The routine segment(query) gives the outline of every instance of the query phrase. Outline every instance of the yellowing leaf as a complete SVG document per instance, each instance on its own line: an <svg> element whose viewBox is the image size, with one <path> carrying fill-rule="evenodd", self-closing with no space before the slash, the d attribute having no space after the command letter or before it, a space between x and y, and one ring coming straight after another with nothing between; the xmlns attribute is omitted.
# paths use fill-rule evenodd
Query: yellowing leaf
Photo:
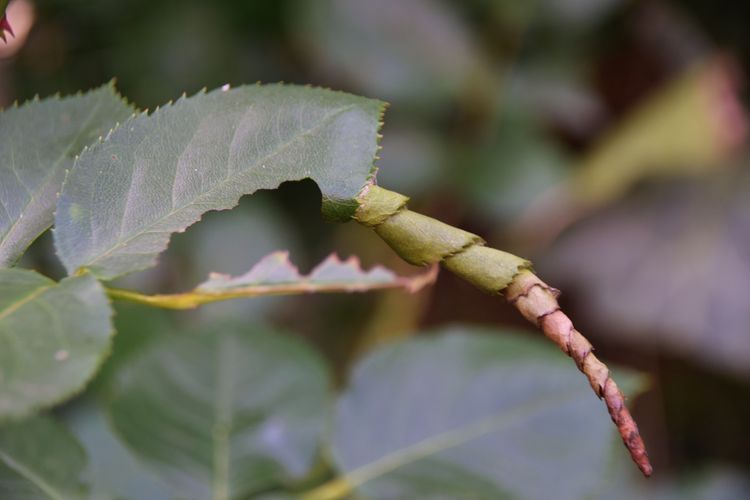
<svg viewBox="0 0 750 500"><path fill-rule="evenodd" d="M278 251L267 255L246 273L235 278L224 274L212 273L207 281L197 286L193 291L177 294L148 296L125 290L111 289L110 296L156 306L179 309L194 308L201 304L236 298L276 295L291 295L309 293L363 292L372 290L401 288L413 293L435 281L438 269L435 265L425 272L411 277L403 277L382 266L376 266L368 271L363 270L358 259L352 256L343 261L333 253L306 275L302 275L289 260L288 252Z"/></svg>

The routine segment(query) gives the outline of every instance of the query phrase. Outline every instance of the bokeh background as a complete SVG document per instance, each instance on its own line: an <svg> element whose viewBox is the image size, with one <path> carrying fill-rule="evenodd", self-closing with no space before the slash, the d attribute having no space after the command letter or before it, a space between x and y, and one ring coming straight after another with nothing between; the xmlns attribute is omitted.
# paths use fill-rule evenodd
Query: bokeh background
<svg viewBox="0 0 750 500"><path fill-rule="evenodd" d="M203 1L107 0L89 1L14 0L8 14L17 36L0 45L0 104L94 87L116 77L119 90L139 107L151 109L183 94L227 84L280 81L325 86L389 101L378 180L381 185L411 195L413 208L482 235L494 246L532 258L541 277L564 291L561 302L607 362L636 369L649 375L650 387L633 405L659 477L709 477L726 498L742 498L750 464L750 180L744 78L750 65L750 3L725 0L518 0L351 0ZM319 194L313 182L300 182L244 199L237 211L208 214L200 224L174 239L158 268L128 278L119 284L147 291L176 291L190 288L210 271L241 273L270 250L290 249L293 260L307 270L331 252L360 255L365 264L383 263L407 273L415 271L397 261L388 248L360 226L325 224L317 212ZM435 286L411 297L395 291L373 295L254 300L216 305L189 317L198 322L229 314L265 319L305 334L344 372L353 359L374 346L424 327L463 322L524 326L512 309L443 272ZM28 263L55 277L62 275L46 236L38 241ZM664 493L680 499L688 490Z"/></svg>

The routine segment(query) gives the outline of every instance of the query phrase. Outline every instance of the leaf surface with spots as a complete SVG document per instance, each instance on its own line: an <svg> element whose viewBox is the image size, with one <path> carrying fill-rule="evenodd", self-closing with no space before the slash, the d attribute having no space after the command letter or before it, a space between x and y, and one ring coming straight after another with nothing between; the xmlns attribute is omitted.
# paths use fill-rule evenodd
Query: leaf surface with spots
<svg viewBox="0 0 750 500"><path fill-rule="evenodd" d="M32 271L16 269L0 269L0 418L24 416L34 411L60 402L81 389L94 374L110 349L112 331L110 306L101 285L90 275L67 278L57 283Z"/></svg>

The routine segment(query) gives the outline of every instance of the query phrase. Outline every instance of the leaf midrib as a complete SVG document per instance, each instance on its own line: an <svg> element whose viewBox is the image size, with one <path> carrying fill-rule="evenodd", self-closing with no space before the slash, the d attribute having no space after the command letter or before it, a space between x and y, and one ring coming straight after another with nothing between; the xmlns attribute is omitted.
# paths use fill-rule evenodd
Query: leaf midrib
<svg viewBox="0 0 750 500"><path fill-rule="evenodd" d="M505 413L492 415L472 422L466 425L437 434L385 455L369 463L354 469L347 473L340 479L353 487L357 487L393 471L446 450L456 447L487 434L498 432L504 428L528 417L538 411L566 400L579 394L584 394L579 390L558 394L554 397L543 397L523 404Z"/></svg>
<svg viewBox="0 0 750 500"><path fill-rule="evenodd" d="M0 460L11 469L32 483L50 498L54 500L66 500L66 497L25 465L16 461L13 457L0 448Z"/></svg>
<svg viewBox="0 0 750 500"><path fill-rule="evenodd" d="M217 386L214 404L215 418L212 433L213 455L212 466L213 470L212 479L212 500L227 500L230 496L230 470L231 466L230 447L230 439L233 422L232 410L233 406L232 400L235 377L234 364L234 355L235 349L230 336L225 342L221 342L217 351Z"/></svg>
<svg viewBox="0 0 750 500"><path fill-rule="evenodd" d="M22 298L12 303L4 309L0 311L0 321L4 320L26 304L37 298L45 292L56 285L56 283L52 283L50 284L41 286Z"/></svg>
<svg viewBox="0 0 750 500"><path fill-rule="evenodd" d="M140 231L123 240L120 241L84 265L79 266L78 272L83 268L90 268L113 253L117 250L125 246L134 239L149 232L152 227L170 218L190 206L197 204L200 199L213 195L219 189L224 187L231 182L234 178L231 171L227 168L227 176L220 182L188 203L175 208L163 216L151 222ZM301 138L316 132L324 126L329 124L332 119L349 110L355 108L354 103L338 108L323 117L315 126L301 131L291 137L288 141L281 145L275 150L242 169L241 174L257 166L283 151ZM157 231L157 233L164 233L170 231ZM234 135L237 133L237 128L235 128Z"/></svg>

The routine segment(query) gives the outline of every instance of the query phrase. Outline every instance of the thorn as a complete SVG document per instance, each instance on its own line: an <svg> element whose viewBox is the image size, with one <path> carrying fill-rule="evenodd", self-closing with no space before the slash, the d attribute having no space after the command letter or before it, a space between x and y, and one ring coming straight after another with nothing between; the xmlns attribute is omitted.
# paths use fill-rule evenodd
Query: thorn
<svg viewBox="0 0 750 500"><path fill-rule="evenodd" d="M14 32L7 18L5 12L0 20L0 39L1 37L5 43L6 41L5 31L15 38Z"/></svg>

